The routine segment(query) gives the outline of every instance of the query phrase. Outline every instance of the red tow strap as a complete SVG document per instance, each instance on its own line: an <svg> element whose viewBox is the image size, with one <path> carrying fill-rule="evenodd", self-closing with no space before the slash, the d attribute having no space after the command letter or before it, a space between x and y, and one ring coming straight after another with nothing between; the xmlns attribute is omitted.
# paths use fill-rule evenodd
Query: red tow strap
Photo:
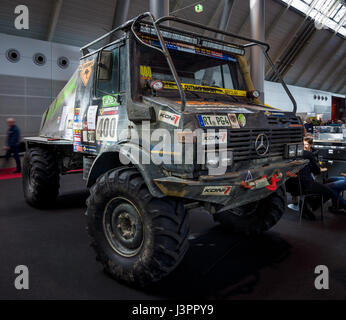
<svg viewBox="0 0 346 320"><path fill-rule="evenodd" d="M271 183L270 185L266 186L267 189L271 191L275 191L277 188L277 181L278 183L281 179L277 177L277 174L275 174L272 176ZM266 177L265 175L264 177Z"/></svg>

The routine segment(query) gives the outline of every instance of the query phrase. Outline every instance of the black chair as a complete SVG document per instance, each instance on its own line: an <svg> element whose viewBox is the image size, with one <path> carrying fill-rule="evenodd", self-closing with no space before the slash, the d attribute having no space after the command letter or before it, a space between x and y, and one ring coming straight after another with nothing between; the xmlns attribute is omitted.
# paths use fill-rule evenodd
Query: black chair
<svg viewBox="0 0 346 320"><path fill-rule="evenodd" d="M319 194L304 194L301 186L301 182L298 174L297 180L298 178L298 183L299 201L299 215L300 213L299 220L300 225L301 224L302 220L304 205L307 197L320 197L321 199L321 221L325 220L324 219L324 211L323 207L324 205L323 196Z"/></svg>
<svg viewBox="0 0 346 320"><path fill-rule="evenodd" d="M340 209L339 208L340 200L341 196L343 199L344 195L344 190L343 190L339 192L337 197L336 206L336 210Z"/></svg>

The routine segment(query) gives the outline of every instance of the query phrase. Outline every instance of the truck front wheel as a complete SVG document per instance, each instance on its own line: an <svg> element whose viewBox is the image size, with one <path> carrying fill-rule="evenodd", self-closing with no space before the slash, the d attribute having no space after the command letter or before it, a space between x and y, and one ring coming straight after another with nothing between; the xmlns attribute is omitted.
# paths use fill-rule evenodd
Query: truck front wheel
<svg viewBox="0 0 346 320"><path fill-rule="evenodd" d="M134 168L125 167L110 170L100 177L90 190L90 196L87 201L88 231L91 238L91 243L96 252L97 258L103 265L106 272L114 278L131 284L143 286L159 280L173 270L181 261L188 248L188 239L189 227L187 215L181 202L171 198L154 199L148 190L140 173Z"/></svg>
<svg viewBox="0 0 346 320"><path fill-rule="evenodd" d="M40 208L48 206L54 203L59 193L60 181L59 169L56 157L52 151L43 148L35 147L27 150L24 157L23 168L23 188L25 200L32 206Z"/></svg>
<svg viewBox="0 0 346 320"><path fill-rule="evenodd" d="M285 211L286 203L286 194L284 188L280 187L273 193L266 198L257 202L253 203L237 208L218 213L214 215L214 219L227 229L235 232L249 234L258 234L267 231L279 221Z"/></svg>

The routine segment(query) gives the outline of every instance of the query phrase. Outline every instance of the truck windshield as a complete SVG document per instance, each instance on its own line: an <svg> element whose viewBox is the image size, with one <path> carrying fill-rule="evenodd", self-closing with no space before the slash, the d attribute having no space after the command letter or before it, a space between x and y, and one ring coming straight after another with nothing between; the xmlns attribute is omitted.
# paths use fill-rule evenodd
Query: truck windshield
<svg viewBox="0 0 346 320"><path fill-rule="evenodd" d="M170 53L184 90L186 94L187 99L200 99L234 100L239 101L246 98L246 89L243 77L237 59L233 56L219 52L186 45L180 47L177 45L168 44ZM176 98L180 97L172 74L166 59L162 53L152 48L138 44L139 55L140 57L139 61L140 85L142 95L152 95ZM154 92L150 87L150 83L155 80L160 80L163 84L163 90Z"/></svg>

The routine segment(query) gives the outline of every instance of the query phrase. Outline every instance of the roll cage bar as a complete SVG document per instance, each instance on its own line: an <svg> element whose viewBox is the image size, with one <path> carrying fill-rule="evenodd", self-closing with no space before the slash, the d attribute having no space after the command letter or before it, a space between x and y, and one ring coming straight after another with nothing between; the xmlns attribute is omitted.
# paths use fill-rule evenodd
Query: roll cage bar
<svg viewBox="0 0 346 320"><path fill-rule="evenodd" d="M268 53L270 47L268 43L263 42L217 29L216 28L208 27L198 23L172 16L168 16L162 17L156 20L152 13L148 12L145 12L121 25L95 40L86 45L80 49L84 55L89 53L88 47L89 48L104 39L108 37L117 31L130 29L138 41L144 45L161 52L165 56L177 86L181 99L181 111L185 111L186 99L185 93L182 88L180 79L176 70L165 41L162 35L159 25L167 21L171 21L187 25L208 31L249 42L243 45L236 44L237 47L245 49L257 45L261 48L266 59L278 78L286 93L289 97L293 105L293 113L295 114L297 110L297 104L294 98L270 57ZM151 23L156 32L161 48L155 47L143 41L137 34L135 30L135 25L145 18L149 18L151 22L145 21L147 23ZM174 28L168 28L172 30L176 30L189 35L201 37L201 35L192 32L179 30ZM214 41L220 42L226 45L230 43L217 39L218 40L212 39ZM204 39L209 37L202 36Z"/></svg>

